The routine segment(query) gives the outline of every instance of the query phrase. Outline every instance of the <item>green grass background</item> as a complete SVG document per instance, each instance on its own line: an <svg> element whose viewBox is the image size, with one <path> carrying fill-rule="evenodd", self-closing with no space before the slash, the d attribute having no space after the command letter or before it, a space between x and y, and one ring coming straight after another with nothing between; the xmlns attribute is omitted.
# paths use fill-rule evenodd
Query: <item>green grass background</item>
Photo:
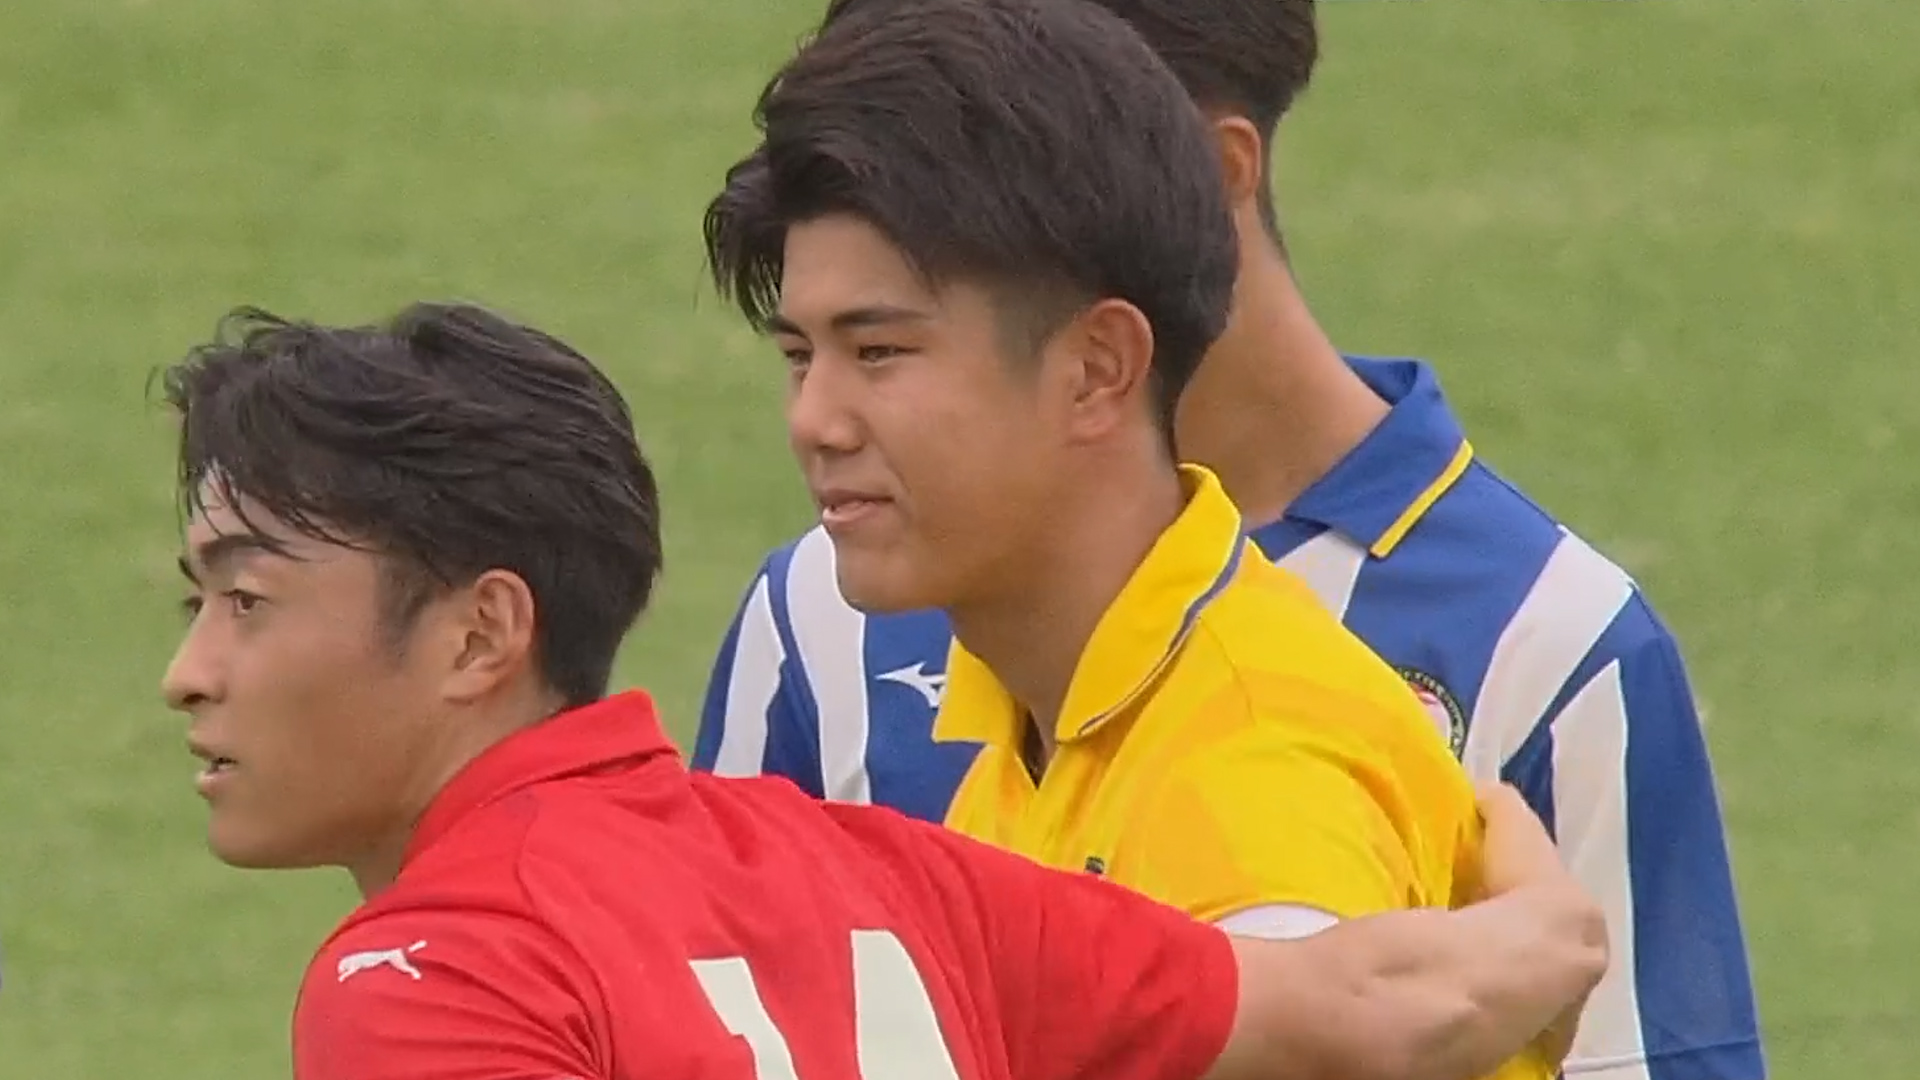
<svg viewBox="0 0 1920 1080"><path fill-rule="evenodd" d="M176 633L168 435L144 382L239 301L325 319L370 320L415 297L456 295L492 302L570 338L618 373L666 486L669 576L658 605L625 654L621 678L655 687L686 732L720 630L759 555L807 519L776 411L781 364L702 288L697 217L725 165L748 144L751 96L812 18L814 5L751 0L325 0L20 0L0 6L0 825L0 1077L147 1078L284 1075L288 1006L307 953L352 900L339 875L248 876L205 856L180 721L160 707L154 687ZM1278 148L1282 210L1311 300L1349 351L1427 355L1439 365L1482 453L1637 573L1682 637L1705 705L1733 838L1775 1075L1792 1080L1904 1080L1920 1070L1920 921L1904 907L1920 887L1920 667L1909 661L1920 621L1920 458L1920 5L1884 0L1434 0L1323 5L1326 63Z"/></svg>

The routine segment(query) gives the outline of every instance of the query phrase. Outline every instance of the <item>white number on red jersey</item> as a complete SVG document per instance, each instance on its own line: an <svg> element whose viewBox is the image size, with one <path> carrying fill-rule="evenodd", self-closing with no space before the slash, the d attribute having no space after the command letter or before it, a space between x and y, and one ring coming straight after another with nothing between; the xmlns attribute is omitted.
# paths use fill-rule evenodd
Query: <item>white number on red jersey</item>
<svg viewBox="0 0 1920 1080"><path fill-rule="evenodd" d="M861 1080L959 1080L951 1055L943 1039L930 996L902 942L887 931L861 930L852 933L856 1048ZM750 1046L757 1080L798 1080L788 1043L770 1017L748 962L742 956L690 961L694 973L723 1025Z"/></svg>

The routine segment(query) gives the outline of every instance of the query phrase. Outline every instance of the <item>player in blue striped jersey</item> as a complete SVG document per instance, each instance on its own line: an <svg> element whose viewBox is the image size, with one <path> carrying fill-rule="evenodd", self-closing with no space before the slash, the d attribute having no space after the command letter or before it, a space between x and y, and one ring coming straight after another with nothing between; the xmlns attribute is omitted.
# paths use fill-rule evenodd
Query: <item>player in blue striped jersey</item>
<svg viewBox="0 0 1920 1080"><path fill-rule="evenodd" d="M1765 1073L1746 955L1706 746L1676 644L1629 576L1474 458L1429 369L1417 362L1342 358L1316 325L1290 276L1264 177L1269 136L1311 71L1317 44L1308 0L1097 0L1132 22L1215 118L1242 237L1241 279L1231 323L1182 398L1177 428L1183 458L1211 465L1250 521L1268 522L1252 534L1267 555L1304 578L1349 627L1409 678L1475 778L1505 777L1551 825L1568 863L1608 911L1614 951L1612 970L1592 999L1566 1072L1583 1080L1761 1080ZM818 797L883 804L940 822L974 747L931 740L951 636L939 612L865 617L840 597L829 538L818 528L767 558L724 642L709 689L694 764L725 774L782 774Z"/></svg>

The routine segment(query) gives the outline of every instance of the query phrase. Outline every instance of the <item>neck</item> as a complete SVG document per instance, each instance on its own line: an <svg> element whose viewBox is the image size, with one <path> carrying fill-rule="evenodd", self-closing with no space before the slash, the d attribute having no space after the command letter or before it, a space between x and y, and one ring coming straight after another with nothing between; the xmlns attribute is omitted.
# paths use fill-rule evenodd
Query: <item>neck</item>
<svg viewBox="0 0 1920 1080"><path fill-rule="evenodd" d="M1042 758L1051 756L1058 719L1079 660L1097 625L1156 542L1180 514L1185 502L1177 474L1157 454L1152 466L1119 480L1111 466L1087 468L1069 487L1076 494L1035 531L1045 547L1016 574L1003 576L994 594L948 608L956 639L991 669L1030 718L1041 741Z"/></svg>
<svg viewBox="0 0 1920 1080"><path fill-rule="evenodd" d="M1293 500L1330 470L1385 417L1390 407L1353 372L1315 321L1281 257L1263 241L1243 258L1232 320L1182 397L1176 434L1182 457L1211 467L1251 526L1277 520Z"/></svg>
<svg viewBox="0 0 1920 1080"><path fill-rule="evenodd" d="M519 687L455 708L435 722L422 726L422 737L412 756L417 763L393 812L393 825L365 846L354 858L342 860L363 899L370 899L392 885L399 875L420 820L443 789L468 765L505 738L564 710L559 697L543 687Z"/></svg>
<svg viewBox="0 0 1920 1080"><path fill-rule="evenodd" d="M411 834L410 828L407 835L398 838L398 842L383 843L374 850L370 850L347 867L363 900L369 900L392 885L397 878L403 862L407 843Z"/></svg>

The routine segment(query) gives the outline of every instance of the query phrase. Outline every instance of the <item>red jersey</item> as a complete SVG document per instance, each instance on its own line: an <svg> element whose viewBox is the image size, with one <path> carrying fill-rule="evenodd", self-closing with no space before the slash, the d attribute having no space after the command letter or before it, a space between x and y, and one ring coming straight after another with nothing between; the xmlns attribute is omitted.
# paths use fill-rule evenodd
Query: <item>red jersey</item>
<svg viewBox="0 0 1920 1080"><path fill-rule="evenodd" d="M1065 875L883 809L818 803L782 779L727 780L687 773L644 694L630 693L564 714L508 738L471 763L438 796L419 823L396 881L353 913L320 948L303 981L292 1030L296 1080L1181 1080L1199 1078L1223 1051L1237 1004L1237 964L1225 935L1097 877Z"/></svg>

